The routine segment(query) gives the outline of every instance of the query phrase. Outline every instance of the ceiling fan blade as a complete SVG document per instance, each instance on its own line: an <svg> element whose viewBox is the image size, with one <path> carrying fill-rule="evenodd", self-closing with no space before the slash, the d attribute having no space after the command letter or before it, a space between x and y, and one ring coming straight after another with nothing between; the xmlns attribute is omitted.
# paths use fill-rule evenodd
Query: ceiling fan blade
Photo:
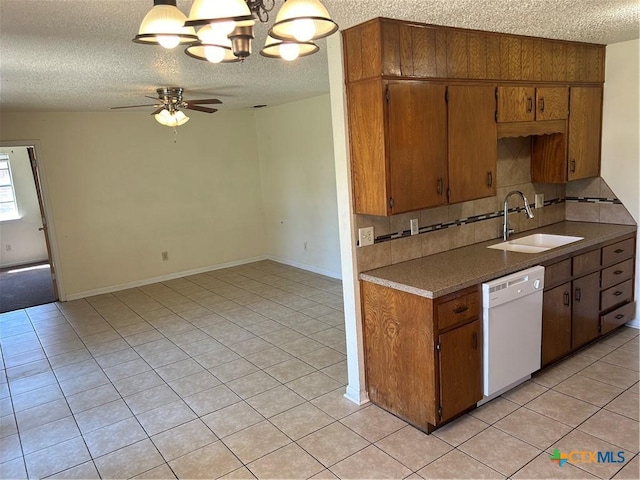
<svg viewBox="0 0 640 480"><path fill-rule="evenodd" d="M133 105L127 106L111 107L111 109L123 109L130 108L149 107L153 107L158 105L156 104L145 104L143 105Z"/></svg>
<svg viewBox="0 0 640 480"><path fill-rule="evenodd" d="M192 100L185 102L189 105L196 104L223 104L221 103L223 102L218 99L204 99L200 100Z"/></svg>
<svg viewBox="0 0 640 480"><path fill-rule="evenodd" d="M214 113L218 111L217 109L195 105L188 105L184 108L188 109L208 113Z"/></svg>
<svg viewBox="0 0 640 480"><path fill-rule="evenodd" d="M166 108L163 107L161 107L159 108L153 112L152 111L151 115L155 115L158 114Z"/></svg>

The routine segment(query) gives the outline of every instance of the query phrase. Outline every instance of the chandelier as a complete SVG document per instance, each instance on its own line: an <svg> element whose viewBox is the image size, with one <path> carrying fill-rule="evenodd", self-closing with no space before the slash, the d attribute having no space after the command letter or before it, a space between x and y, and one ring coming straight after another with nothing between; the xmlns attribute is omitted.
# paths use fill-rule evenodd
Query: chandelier
<svg viewBox="0 0 640 480"><path fill-rule="evenodd" d="M194 0L188 17L178 9L176 0L153 0L154 6L143 19L138 34L132 41L142 44L159 45L168 49L186 44L185 53L190 57L215 63L231 63L241 61L251 55L255 22L267 23L271 12L275 6L275 0ZM281 58L289 61L318 52L319 48L313 41L334 34L339 27L319 0L286 0L278 12L274 23L269 30L265 43L259 54L269 58Z"/></svg>

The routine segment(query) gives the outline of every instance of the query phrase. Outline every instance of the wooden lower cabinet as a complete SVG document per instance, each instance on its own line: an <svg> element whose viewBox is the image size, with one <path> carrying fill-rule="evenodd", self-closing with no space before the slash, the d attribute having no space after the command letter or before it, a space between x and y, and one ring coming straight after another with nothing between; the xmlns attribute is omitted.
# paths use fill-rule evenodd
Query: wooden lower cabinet
<svg viewBox="0 0 640 480"><path fill-rule="evenodd" d="M635 314L635 307L633 285L635 258L635 238L626 238L622 237L602 244L594 249L576 254L545 266L545 289L543 299L542 366L547 366L583 346L632 320Z"/></svg>
<svg viewBox="0 0 640 480"><path fill-rule="evenodd" d="M439 421L443 422L454 417L482 399L482 325L479 319L472 322L439 335L438 339L440 398L441 407Z"/></svg>
<svg viewBox="0 0 640 480"><path fill-rule="evenodd" d="M575 349L585 344L598 337L600 333L599 300L600 272L596 272L573 281L572 331L572 348Z"/></svg>
<svg viewBox="0 0 640 480"><path fill-rule="evenodd" d="M366 380L368 394L371 401L422 430L430 432L443 423L472 407L482 398L482 354L481 323L478 317L479 307L479 291L476 287L434 300L368 282L361 282L361 289L363 308L363 332ZM446 317L446 328L438 329L438 315ZM452 321L449 315L444 313L450 308L458 317ZM471 306L474 299L477 305Z"/></svg>
<svg viewBox="0 0 640 480"><path fill-rule="evenodd" d="M571 299L572 291L570 282L568 282L544 292L543 299L542 353L542 365L546 365L568 354L572 348L572 322Z"/></svg>

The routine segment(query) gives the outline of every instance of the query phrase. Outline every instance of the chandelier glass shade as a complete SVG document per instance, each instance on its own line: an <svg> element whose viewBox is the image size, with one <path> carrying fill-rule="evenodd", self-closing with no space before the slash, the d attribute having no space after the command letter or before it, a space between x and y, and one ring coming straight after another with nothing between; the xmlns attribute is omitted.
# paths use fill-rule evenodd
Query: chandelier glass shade
<svg viewBox="0 0 640 480"><path fill-rule="evenodd" d="M231 63L241 61L251 55L256 20L265 23L269 20L269 13L274 7L277 0L194 0L188 17L177 9L175 0L154 0L154 7L144 18L134 42L145 44L154 44L172 48L180 44L188 44L184 52L190 57L215 63ZM331 18L328 12L319 0L285 0L270 30L265 45L260 54L268 58L282 58L289 61L315 53L320 49L313 41L330 35L338 31L338 26ZM200 27L196 35L194 27Z"/></svg>
<svg viewBox="0 0 640 480"><path fill-rule="evenodd" d="M194 27L185 27L186 16L176 7L176 0L154 0L154 5L144 18L140 26L138 34L132 41L144 44L159 45L169 49L174 48L181 44L190 44L198 40Z"/></svg>

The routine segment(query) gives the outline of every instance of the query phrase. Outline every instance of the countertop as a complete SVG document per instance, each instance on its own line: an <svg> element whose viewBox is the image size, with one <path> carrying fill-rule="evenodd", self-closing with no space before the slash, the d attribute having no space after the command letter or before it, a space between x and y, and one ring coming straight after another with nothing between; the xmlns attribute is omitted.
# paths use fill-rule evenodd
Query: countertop
<svg viewBox="0 0 640 480"><path fill-rule="evenodd" d="M576 252L636 231L636 226L565 221L514 235L510 239L517 238L537 233L543 233L584 237L584 239L565 246L559 247L540 253L525 253L488 249L487 246L502 242L500 238L389 266L376 269L361 273L359 279L428 298L435 298L533 266Z"/></svg>

